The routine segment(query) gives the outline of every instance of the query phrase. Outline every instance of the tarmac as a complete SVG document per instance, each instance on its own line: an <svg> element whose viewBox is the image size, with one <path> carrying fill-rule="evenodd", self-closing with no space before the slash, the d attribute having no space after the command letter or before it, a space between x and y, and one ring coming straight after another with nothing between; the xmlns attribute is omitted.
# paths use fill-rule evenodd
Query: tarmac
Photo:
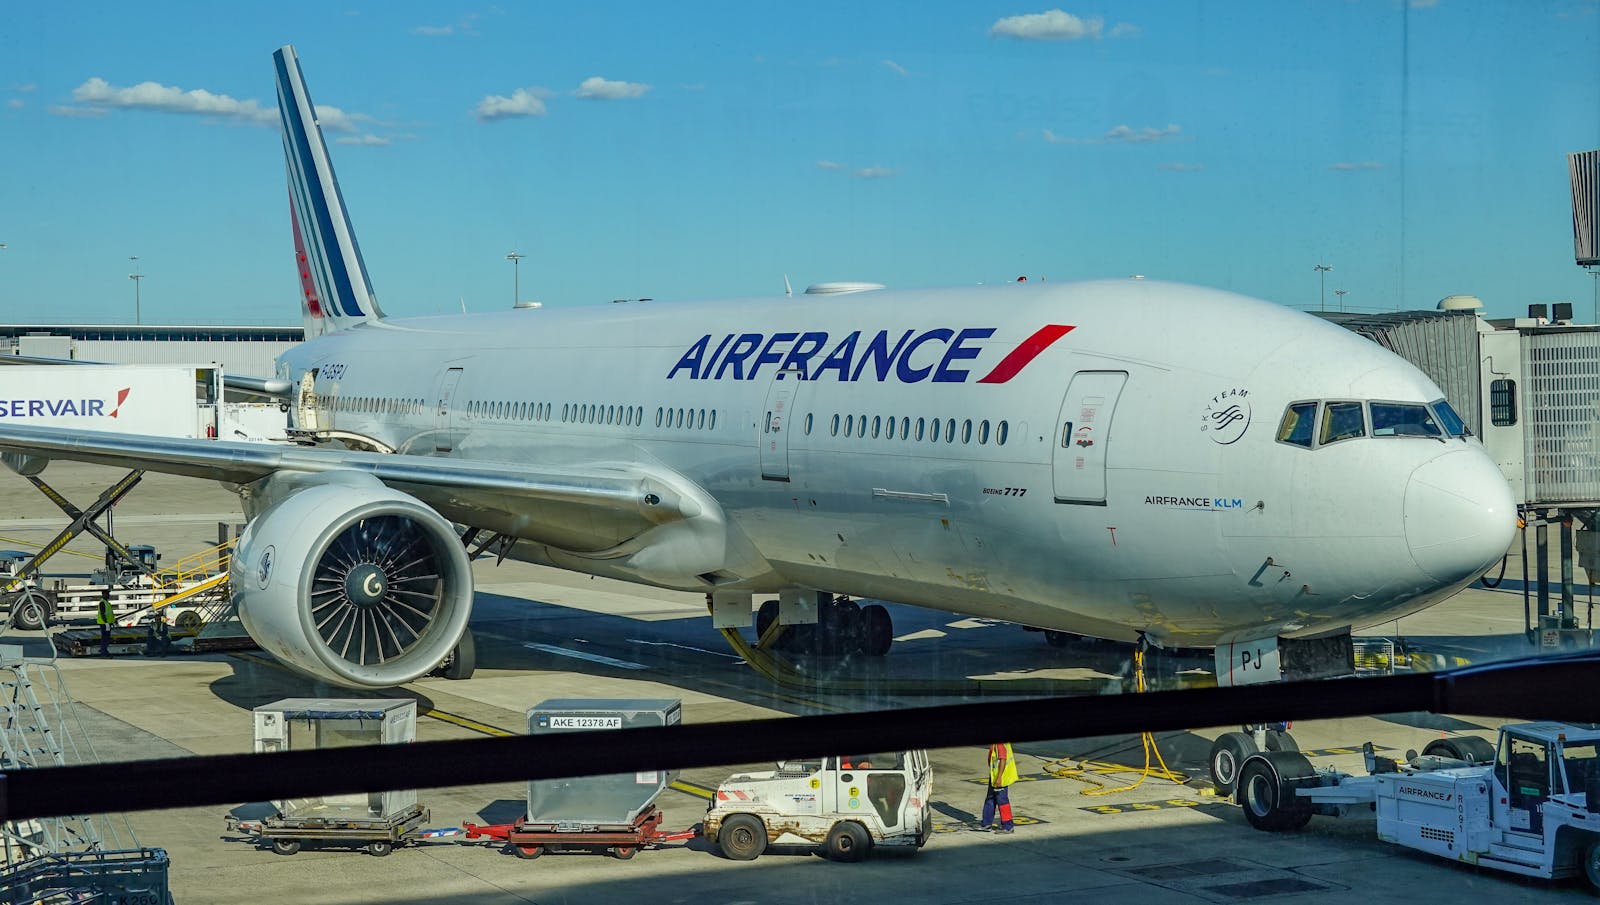
<svg viewBox="0 0 1600 905"><path fill-rule="evenodd" d="M1017 831L1007 837L975 829L986 756L981 747L933 751L935 836L918 855L876 855L859 864L837 864L802 850L771 853L749 863L727 861L700 840L668 844L625 861L594 854L550 854L530 862L456 836L402 847L386 858L329 848L280 857L223 828L226 807L139 813L126 817L140 843L169 851L171 891L178 903L236 902L245 897L306 904L423 901L450 903L721 902L1057 902L1085 896L1129 902L1348 902L1384 898L1558 900L1591 896L1582 881L1543 882L1467 867L1381 843L1370 820L1317 818L1301 833L1265 834L1248 827L1237 808L1205 793L1205 783L1148 779L1126 791L1144 762L1139 737L1066 740L1018 746ZM930 704L1050 683L1089 694L1121 687L1120 652L1093 646L1059 649L1012 625L894 605L897 642L882 663L838 663L822 691L777 684L753 671L711 627L701 598L487 558L475 564L478 593L471 623L478 642L478 671L466 681L429 678L377 696L354 693L300 677L259 652L175 657L60 660L59 667L99 757L104 761L250 751L253 707L286 697L408 696L419 701L418 739L464 738L489 732L524 732L528 707L555 697L666 697L682 699L685 723ZM1531 652L1524 635L1519 559L1515 547L1498 591L1477 586L1425 612L1359 634L1415 642L1445 664ZM115 531L125 543L153 543L169 561L217 542L217 524L242 522L235 495L213 483L150 475L115 511ZM1450 733L1493 738L1498 722L1465 715L1390 714L1296 724L1293 735L1316 764L1361 772L1360 743L1370 740L1393 755ZM419 791L433 828L511 822L523 811L525 787L512 784ZM66 521L32 486L8 472L0 472L0 548L42 544ZM667 829L687 829L703 818L708 792L731 773L771 765L734 765L686 772L660 799ZM1200 727L1156 739L1169 767L1188 777L1202 776L1211 738L1233 727ZM113 470L57 462L44 477L80 505L120 475ZM78 540L47 573L84 574L102 558L97 542ZM43 633L12 633L1 639L46 657ZM242 802L230 812L249 819L271 811L267 804Z"/></svg>

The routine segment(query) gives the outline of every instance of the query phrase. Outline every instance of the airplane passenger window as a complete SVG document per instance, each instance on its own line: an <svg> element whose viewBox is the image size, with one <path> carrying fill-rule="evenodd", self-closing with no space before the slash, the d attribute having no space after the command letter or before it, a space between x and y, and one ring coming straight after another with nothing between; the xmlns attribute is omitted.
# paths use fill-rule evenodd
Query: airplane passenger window
<svg viewBox="0 0 1600 905"><path fill-rule="evenodd" d="M899 438L902 440L908 439L910 435L910 418L903 415L901 419L900 434Z"/></svg>
<svg viewBox="0 0 1600 905"><path fill-rule="evenodd" d="M1441 399L1431 403L1431 408L1448 435L1455 437L1463 437L1471 435L1471 431L1446 400Z"/></svg>
<svg viewBox="0 0 1600 905"><path fill-rule="evenodd" d="M990 423L987 419L980 422L979 431L979 445L986 445L988 441L990 433Z"/></svg>
<svg viewBox="0 0 1600 905"><path fill-rule="evenodd" d="M847 437L853 436L854 430L854 415L846 416L844 434Z"/></svg>
<svg viewBox="0 0 1600 905"><path fill-rule="evenodd" d="M715 430L716 422L716 410L712 409L710 413L710 417L708 427L711 430ZM810 417L808 414L808 423Z"/></svg>
<svg viewBox="0 0 1600 905"><path fill-rule="evenodd" d="M685 409L679 408L676 412L675 428L682 429L685 425Z"/></svg>
<svg viewBox="0 0 1600 905"><path fill-rule="evenodd" d="M1003 420L998 423L996 430L996 441L997 445L1005 445L1008 435L1008 422Z"/></svg>
<svg viewBox="0 0 1600 905"><path fill-rule="evenodd" d="M804 424L804 435L809 436L812 431L814 418L813 414L809 413L806 416ZM714 411L713 413L713 426L714 424Z"/></svg>
<svg viewBox="0 0 1600 905"><path fill-rule="evenodd" d="M956 423L953 418L947 420L945 431L945 443L954 443L956 428Z"/></svg>
<svg viewBox="0 0 1600 905"><path fill-rule="evenodd" d="M838 436L840 425L840 416L837 414L833 414L831 421L831 436Z"/></svg>
<svg viewBox="0 0 1600 905"><path fill-rule="evenodd" d="M659 429L663 424L663 408L659 406L657 410L656 425Z"/></svg>
<svg viewBox="0 0 1600 905"><path fill-rule="evenodd" d="M925 419L919 417L916 422L915 429L915 439L918 443L923 440L925 431Z"/></svg>
<svg viewBox="0 0 1600 905"><path fill-rule="evenodd" d="M697 416L696 429L702 430L705 428L706 418L706 410L700 409Z"/></svg>
<svg viewBox="0 0 1600 905"><path fill-rule="evenodd" d="M963 421L962 432L962 444L970 444L972 439L973 423L968 419Z"/></svg>
<svg viewBox="0 0 1600 905"><path fill-rule="evenodd" d="M877 439L880 435L882 420L881 416L873 416L871 435L873 439Z"/></svg>
<svg viewBox="0 0 1600 905"><path fill-rule="evenodd" d="M1330 402L1324 408L1318 444L1325 445L1347 439L1365 436L1365 424L1362 404L1358 402Z"/></svg>
<svg viewBox="0 0 1600 905"><path fill-rule="evenodd" d="M1312 445L1314 420L1317 406L1317 402L1300 402L1290 404L1286 409L1277 433L1277 441L1308 448Z"/></svg>
<svg viewBox="0 0 1600 905"><path fill-rule="evenodd" d="M1373 402L1371 406L1373 425L1373 436L1380 437L1409 436L1440 437L1443 432L1425 405L1417 404L1383 403Z"/></svg>

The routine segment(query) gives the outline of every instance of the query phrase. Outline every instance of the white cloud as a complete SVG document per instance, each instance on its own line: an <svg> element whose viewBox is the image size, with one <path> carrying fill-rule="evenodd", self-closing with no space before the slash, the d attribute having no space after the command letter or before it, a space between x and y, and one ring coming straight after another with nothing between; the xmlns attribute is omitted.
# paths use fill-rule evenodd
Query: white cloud
<svg viewBox="0 0 1600 905"><path fill-rule="evenodd" d="M336 144L347 145L372 146L387 146L391 144L391 139L368 133L363 135L355 136L341 136L335 139Z"/></svg>
<svg viewBox="0 0 1600 905"><path fill-rule="evenodd" d="M889 178L897 175L897 171L893 169L880 166L872 166L856 170L852 175L857 178L866 179L878 179Z"/></svg>
<svg viewBox="0 0 1600 905"><path fill-rule="evenodd" d="M434 37L454 35L455 29L453 25L435 26L422 25L413 27L409 30L412 35Z"/></svg>
<svg viewBox="0 0 1600 905"><path fill-rule="evenodd" d="M1135 37L1142 35L1142 30L1139 26L1128 23L1117 23L1109 32L1110 38Z"/></svg>
<svg viewBox="0 0 1600 905"><path fill-rule="evenodd" d="M1005 37L1029 40L1061 40L1100 39L1105 20L1100 17L1082 19L1058 9L1053 9L1042 13L1026 14L999 19L990 28L990 37Z"/></svg>
<svg viewBox="0 0 1600 905"><path fill-rule="evenodd" d="M904 77L910 75L904 67L892 60L886 59L882 61L882 65L889 69L898 75Z"/></svg>
<svg viewBox="0 0 1600 905"><path fill-rule="evenodd" d="M483 98L475 109L474 114L477 119L484 122L516 117L543 116L547 111L542 97L547 91L539 88L519 88L509 96L490 95Z"/></svg>
<svg viewBox="0 0 1600 905"><path fill-rule="evenodd" d="M1192 173L1201 172L1205 170L1204 164L1195 164L1178 162L1158 164L1157 170L1184 173Z"/></svg>
<svg viewBox="0 0 1600 905"><path fill-rule="evenodd" d="M1043 137L1048 143L1071 145L1085 145L1115 143L1129 143L1136 144L1181 141L1186 140L1186 136L1181 135L1181 127L1175 124L1170 124L1163 128L1146 127L1134 129L1126 125L1118 125L1097 138L1076 138L1057 135L1049 129L1042 130Z"/></svg>
<svg viewBox="0 0 1600 905"><path fill-rule="evenodd" d="M1373 161L1364 161L1362 162L1337 162L1328 166L1330 170L1345 172L1356 171L1371 171L1384 169L1384 164Z"/></svg>
<svg viewBox="0 0 1600 905"><path fill-rule="evenodd" d="M584 80L573 93L577 98L593 100L615 100L639 98L652 87L648 84L609 80L595 76Z"/></svg>
<svg viewBox="0 0 1600 905"><path fill-rule="evenodd" d="M371 117L364 114L348 113L340 108L323 105L316 105L316 115L319 126L324 130L329 131L352 133L359 131L358 124L371 121Z"/></svg>
<svg viewBox="0 0 1600 905"><path fill-rule="evenodd" d="M10 99L6 105L12 109L20 109L24 107L24 101L17 99Z"/></svg>
<svg viewBox="0 0 1600 905"><path fill-rule="evenodd" d="M840 170L845 169L843 164L829 160L820 160L815 163L817 168L825 170Z"/></svg>
<svg viewBox="0 0 1600 905"><path fill-rule="evenodd" d="M31 93L37 90L37 85L33 83L27 83L18 86L15 90L20 93Z"/></svg>
<svg viewBox="0 0 1600 905"><path fill-rule="evenodd" d="M149 81L130 87L117 87L95 76L73 90L73 100L80 104L103 110L116 109L133 109L192 115L199 115L260 125L274 124L278 115L253 99L241 101L224 94L217 94L201 89L187 91Z"/></svg>
<svg viewBox="0 0 1600 905"><path fill-rule="evenodd" d="M1432 8L1437 6L1439 0L1409 0L1408 6L1415 9Z"/></svg>

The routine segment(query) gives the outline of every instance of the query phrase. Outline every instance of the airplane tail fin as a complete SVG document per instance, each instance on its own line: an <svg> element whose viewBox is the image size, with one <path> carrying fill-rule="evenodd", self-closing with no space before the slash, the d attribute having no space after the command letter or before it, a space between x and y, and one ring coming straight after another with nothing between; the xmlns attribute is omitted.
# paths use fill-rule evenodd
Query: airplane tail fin
<svg viewBox="0 0 1600 905"><path fill-rule="evenodd" d="M382 318L318 123L315 107L305 85L294 47L287 45L274 52L278 100L288 178L288 191L297 265L302 291L302 306L308 338Z"/></svg>

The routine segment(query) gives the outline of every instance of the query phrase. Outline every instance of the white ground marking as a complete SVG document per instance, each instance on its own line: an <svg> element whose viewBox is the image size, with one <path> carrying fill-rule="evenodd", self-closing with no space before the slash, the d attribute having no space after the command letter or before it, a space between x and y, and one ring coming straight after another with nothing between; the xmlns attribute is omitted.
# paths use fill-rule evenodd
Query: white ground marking
<svg viewBox="0 0 1600 905"><path fill-rule="evenodd" d="M635 670L644 670L649 668L642 664L608 657L601 655L545 644L528 642L522 645L526 648L561 656L584 660L614 667Z"/></svg>

